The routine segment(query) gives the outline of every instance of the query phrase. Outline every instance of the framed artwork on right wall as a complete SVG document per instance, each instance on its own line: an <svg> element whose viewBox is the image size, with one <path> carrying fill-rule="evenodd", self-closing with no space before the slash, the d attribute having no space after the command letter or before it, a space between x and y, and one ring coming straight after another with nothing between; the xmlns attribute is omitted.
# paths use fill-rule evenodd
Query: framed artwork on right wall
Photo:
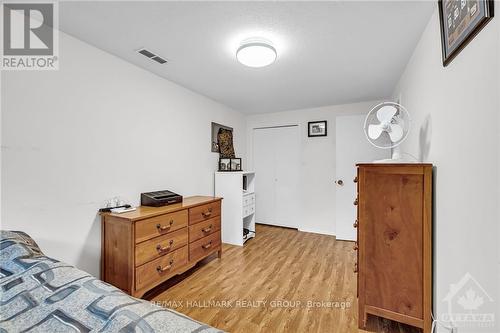
<svg viewBox="0 0 500 333"><path fill-rule="evenodd" d="M494 0L438 0L441 33L443 66L447 66L466 46L494 16Z"/></svg>

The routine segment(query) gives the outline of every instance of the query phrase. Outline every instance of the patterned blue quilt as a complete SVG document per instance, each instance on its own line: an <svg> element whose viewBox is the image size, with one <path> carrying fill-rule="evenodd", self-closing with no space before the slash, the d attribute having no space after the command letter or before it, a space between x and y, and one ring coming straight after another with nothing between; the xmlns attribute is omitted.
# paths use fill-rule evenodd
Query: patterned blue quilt
<svg viewBox="0 0 500 333"><path fill-rule="evenodd" d="M200 323L174 311L156 306L149 302L131 297L118 289L72 266L45 256L32 238L22 232L0 231L0 333L9 332L193 332L208 333L220 331Z"/></svg>

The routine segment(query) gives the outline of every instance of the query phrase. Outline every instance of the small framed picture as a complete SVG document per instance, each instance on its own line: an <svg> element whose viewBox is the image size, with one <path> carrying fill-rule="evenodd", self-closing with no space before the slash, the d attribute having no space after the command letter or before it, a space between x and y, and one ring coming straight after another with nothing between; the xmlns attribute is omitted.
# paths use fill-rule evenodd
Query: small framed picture
<svg viewBox="0 0 500 333"><path fill-rule="evenodd" d="M242 171L241 164L241 158L231 158L230 160L231 171Z"/></svg>
<svg viewBox="0 0 500 333"><path fill-rule="evenodd" d="M228 158L220 158L219 161L219 171L230 171L230 159Z"/></svg>
<svg viewBox="0 0 500 333"><path fill-rule="evenodd" d="M219 170L217 171L242 171L242 169L241 158L220 158L219 161Z"/></svg>
<svg viewBox="0 0 500 333"><path fill-rule="evenodd" d="M322 137L327 136L327 121L314 121L312 122L308 122L308 137Z"/></svg>

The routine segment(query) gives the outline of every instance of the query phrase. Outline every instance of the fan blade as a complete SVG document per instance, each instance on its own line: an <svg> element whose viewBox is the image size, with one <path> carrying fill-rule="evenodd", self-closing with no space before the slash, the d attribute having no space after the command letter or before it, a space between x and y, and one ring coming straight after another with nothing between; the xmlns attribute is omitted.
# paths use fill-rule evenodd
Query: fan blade
<svg viewBox="0 0 500 333"><path fill-rule="evenodd" d="M370 124L368 128L368 135L371 139L375 140L375 139L379 138L383 130L382 126L379 124L380 125L376 125Z"/></svg>
<svg viewBox="0 0 500 333"><path fill-rule="evenodd" d="M396 114L397 110L397 108L391 105L385 105L377 111L376 115L378 119L381 123L389 123L394 115Z"/></svg>
<svg viewBox="0 0 500 333"><path fill-rule="evenodd" d="M403 135L403 128L398 124L391 124L390 126L391 130L389 133L390 138L392 142L397 142L402 139Z"/></svg>

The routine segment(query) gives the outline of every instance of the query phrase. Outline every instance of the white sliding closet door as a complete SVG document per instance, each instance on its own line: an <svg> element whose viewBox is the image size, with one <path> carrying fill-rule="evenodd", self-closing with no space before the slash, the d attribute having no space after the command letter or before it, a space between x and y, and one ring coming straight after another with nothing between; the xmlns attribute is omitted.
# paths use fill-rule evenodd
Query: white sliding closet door
<svg viewBox="0 0 500 333"><path fill-rule="evenodd" d="M279 127L254 129L253 153L254 167L256 174L256 222L273 225L298 228L299 190L299 166L300 162L299 137L299 126L288 126L286 127Z"/></svg>

